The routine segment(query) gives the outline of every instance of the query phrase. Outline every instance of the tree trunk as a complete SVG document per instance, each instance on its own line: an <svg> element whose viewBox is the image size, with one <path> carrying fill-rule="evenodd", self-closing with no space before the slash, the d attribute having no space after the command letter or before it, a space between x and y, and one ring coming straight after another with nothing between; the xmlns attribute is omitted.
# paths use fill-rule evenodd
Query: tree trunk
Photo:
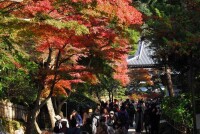
<svg viewBox="0 0 200 134"><path fill-rule="evenodd" d="M61 111L63 106L66 102L68 98L69 97L63 98L65 99L61 98L63 99L57 97L57 99L55 96L53 99L52 97L53 107L54 105L55 114L60 115L62 117L64 117L64 115L62 111Z"/></svg>
<svg viewBox="0 0 200 134"><path fill-rule="evenodd" d="M108 90L109 96L109 101L111 101L111 91Z"/></svg>
<svg viewBox="0 0 200 134"><path fill-rule="evenodd" d="M45 89L45 81L48 74L43 72L43 70L47 70L51 68L49 65L55 61L52 61L52 52L53 52L51 48L49 46L49 53L47 59L43 65L43 67L42 65L39 72L39 76L41 76L41 80L40 78L38 82L37 81L38 87L38 89L37 98L34 105L33 110L30 111L28 115L27 121L26 130L25 134L35 134L36 127L38 131L39 130L39 126L37 124L36 120L37 116L37 112L43 107L52 96L54 87L56 83L56 79L58 74L57 73L58 68L59 66L58 62L60 58L61 54L61 51L59 51L57 56L56 59L55 71L54 78L52 84L50 88L50 92L48 96L41 101L41 98L42 90ZM51 115L50 116L51 118ZM53 117L54 119L54 116Z"/></svg>
<svg viewBox="0 0 200 134"><path fill-rule="evenodd" d="M99 94L99 91L97 90L95 91L96 95L96 96L99 102L101 103L101 98Z"/></svg>
<svg viewBox="0 0 200 134"><path fill-rule="evenodd" d="M64 117L63 112L61 111L63 104L58 104L58 106L57 113L62 116Z"/></svg>
<svg viewBox="0 0 200 134"><path fill-rule="evenodd" d="M58 108L57 104L57 100L55 96L51 98L52 100L53 105L55 112L55 114L58 114L57 110Z"/></svg>
<svg viewBox="0 0 200 134"><path fill-rule="evenodd" d="M55 124L55 120L56 121L54 117L55 117L55 113L53 105L51 98L47 101L47 107L50 118L51 123L51 127L54 128Z"/></svg>
<svg viewBox="0 0 200 134"><path fill-rule="evenodd" d="M39 131L37 132L39 133L41 132L38 125L37 124L36 120L38 113L38 112L40 109L41 108L45 105L43 104L46 104L49 99L50 98L47 98L41 102L40 99L40 97L38 97L35 105L33 106L35 106L33 110L29 110L31 111L28 113L27 123L26 126L26 130L25 134L35 134L35 130ZM37 129L36 128L37 126Z"/></svg>
<svg viewBox="0 0 200 134"><path fill-rule="evenodd" d="M40 134L42 134L42 132L36 120L35 120L34 124L35 124L36 131ZM36 117L39 115L40 111L39 109L36 113Z"/></svg>
<svg viewBox="0 0 200 134"><path fill-rule="evenodd" d="M167 81L167 87L169 94L170 97L174 97L175 96L174 91L172 80L171 75L171 68L167 66L165 68L166 79Z"/></svg>
<svg viewBox="0 0 200 134"><path fill-rule="evenodd" d="M37 110L35 109L31 111L28 113L27 123L26 127L26 131L25 134L34 134L35 129L35 125L37 113Z"/></svg>
<svg viewBox="0 0 200 134"><path fill-rule="evenodd" d="M112 98L111 102L113 102L114 98L114 94L112 90Z"/></svg>

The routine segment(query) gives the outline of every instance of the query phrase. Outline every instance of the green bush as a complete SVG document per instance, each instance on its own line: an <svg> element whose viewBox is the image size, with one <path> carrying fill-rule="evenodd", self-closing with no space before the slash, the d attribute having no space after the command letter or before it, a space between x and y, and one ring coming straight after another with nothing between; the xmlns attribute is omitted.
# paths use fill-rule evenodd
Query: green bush
<svg viewBox="0 0 200 134"><path fill-rule="evenodd" d="M2 124L4 131L8 132L9 133L14 133L14 131L18 129L22 126L23 126L23 123L15 120L9 120L4 118L0 118L1 121L2 119Z"/></svg>
<svg viewBox="0 0 200 134"><path fill-rule="evenodd" d="M162 106L163 114L170 118L171 119L175 122L182 124L191 128L193 126L192 115L192 111L191 96L187 94L181 94L181 95L174 97L166 97L163 99Z"/></svg>

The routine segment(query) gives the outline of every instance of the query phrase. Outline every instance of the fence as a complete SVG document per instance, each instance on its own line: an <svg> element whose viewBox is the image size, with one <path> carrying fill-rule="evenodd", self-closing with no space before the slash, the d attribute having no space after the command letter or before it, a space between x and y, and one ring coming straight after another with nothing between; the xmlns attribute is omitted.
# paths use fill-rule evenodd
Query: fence
<svg viewBox="0 0 200 134"><path fill-rule="evenodd" d="M26 121L27 115L27 111L26 107L20 105L16 105L10 102L0 101L0 117L2 118L6 118L11 120L15 119L18 120L22 120Z"/></svg>

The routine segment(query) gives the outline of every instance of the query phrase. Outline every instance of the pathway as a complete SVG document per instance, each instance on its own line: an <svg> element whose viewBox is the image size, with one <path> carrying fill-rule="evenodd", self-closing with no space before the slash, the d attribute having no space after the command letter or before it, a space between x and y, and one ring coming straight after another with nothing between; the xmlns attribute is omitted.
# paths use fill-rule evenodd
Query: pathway
<svg viewBox="0 0 200 134"><path fill-rule="evenodd" d="M136 133L134 128L131 128L128 130L128 134L135 134Z"/></svg>
<svg viewBox="0 0 200 134"><path fill-rule="evenodd" d="M134 128L132 127L133 128L129 128L128 133L129 134L145 134L145 131L144 131L141 133L136 133Z"/></svg>
<svg viewBox="0 0 200 134"><path fill-rule="evenodd" d="M130 127L128 131L128 134L138 134L140 133L136 133L135 128L135 122L133 122L133 127Z"/></svg>
<svg viewBox="0 0 200 134"><path fill-rule="evenodd" d="M145 131L144 131L141 133L136 133L135 129L136 128L133 127L129 128L128 133L129 134L145 134ZM160 124L166 123L166 121L164 120L160 120ZM163 133L167 132L165 133L168 134L167 131L168 130L164 130L163 132L161 130L161 133ZM169 129L168 128L168 126L167 128L165 124L165 129ZM133 126L135 126L135 122L134 121ZM162 127L162 129L163 129L163 128Z"/></svg>

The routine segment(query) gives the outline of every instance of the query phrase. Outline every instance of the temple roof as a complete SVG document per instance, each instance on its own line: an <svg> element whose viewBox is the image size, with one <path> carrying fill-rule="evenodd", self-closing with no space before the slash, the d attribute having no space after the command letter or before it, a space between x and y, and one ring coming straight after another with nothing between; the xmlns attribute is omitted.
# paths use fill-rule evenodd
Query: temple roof
<svg viewBox="0 0 200 134"><path fill-rule="evenodd" d="M154 52L153 50L149 48L149 46L150 42L144 41L140 41L138 45L138 48L135 55L133 56L129 56L127 60L128 64L128 67L131 68L153 68L158 67L158 63L155 62L152 57Z"/></svg>

